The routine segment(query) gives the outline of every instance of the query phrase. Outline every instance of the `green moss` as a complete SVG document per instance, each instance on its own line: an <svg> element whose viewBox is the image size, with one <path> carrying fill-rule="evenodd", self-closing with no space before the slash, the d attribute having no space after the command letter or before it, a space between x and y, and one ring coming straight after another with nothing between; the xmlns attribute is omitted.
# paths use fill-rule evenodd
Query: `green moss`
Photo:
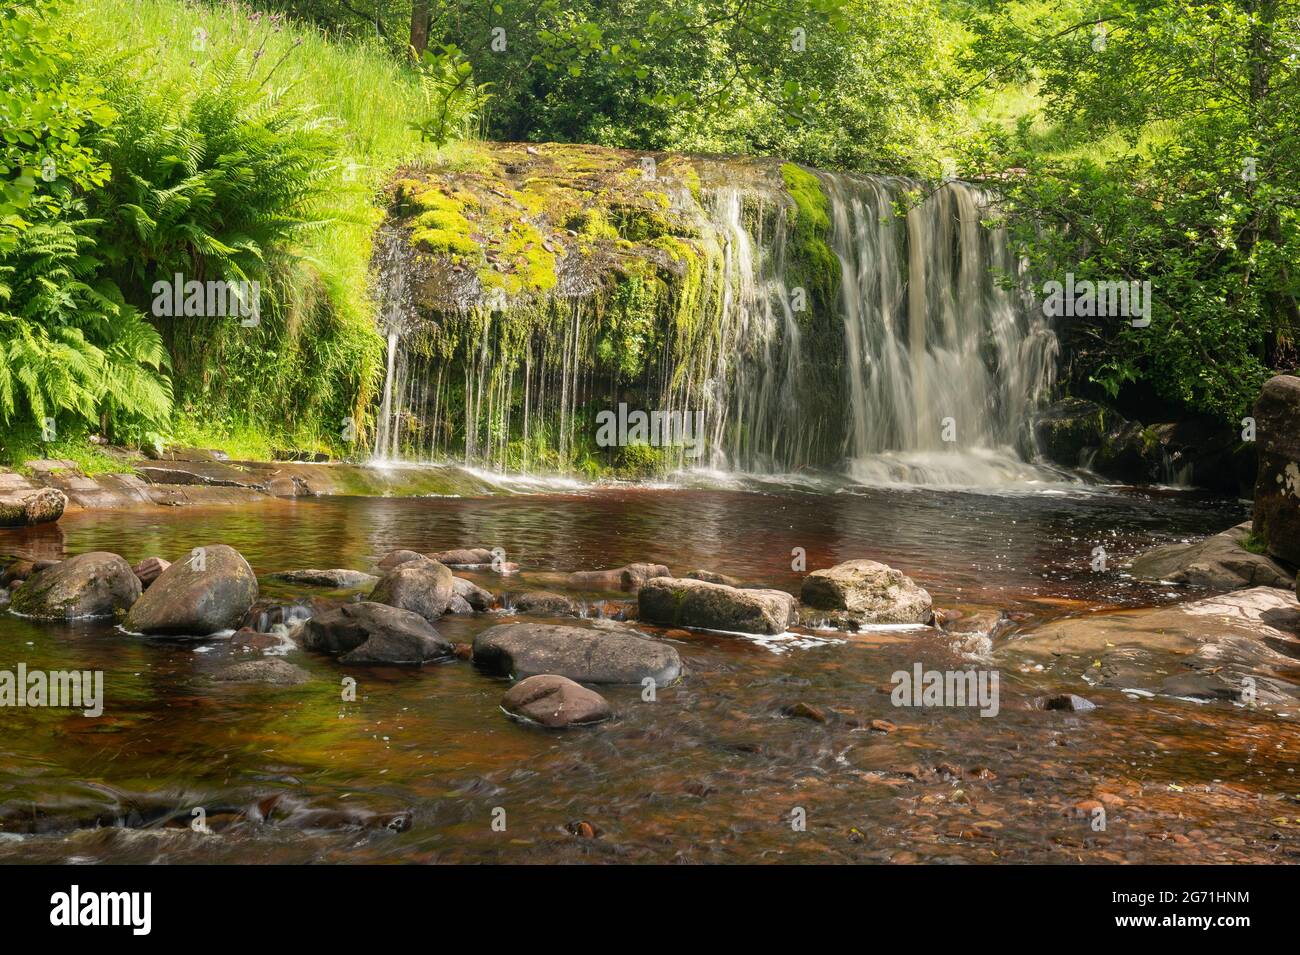
<svg viewBox="0 0 1300 955"><path fill-rule="evenodd" d="M565 227L587 237L597 238L618 239L618 232L610 222L603 209L598 206L590 206L578 210L569 216L565 222Z"/></svg>
<svg viewBox="0 0 1300 955"><path fill-rule="evenodd" d="M793 163L785 163L781 168L783 179L795 205L792 211L793 249L797 264L792 272L797 284L804 285L816 299L817 306L823 310L830 310L839 283L840 265L838 258L827 242L831 227L829 201L817 176Z"/></svg>
<svg viewBox="0 0 1300 955"><path fill-rule="evenodd" d="M620 447L618 472L619 476L629 479L643 479L665 473L670 463L669 449L640 443Z"/></svg>
<svg viewBox="0 0 1300 955"><path fill-rule="evenodd" d="M545 293L553 288L558 280L556 272L557 259L555 254L547 249L541 232L532 224L524 220L519 220L507 226L501 240L502 250L498 257L498 262L480 269L480 279L485 290L500 288L510 295Z"/></svg>
<svg viewBox="0 0 1300 955"><path fill-rule="evenodd" d="M1253 554L1267 556L1267 540L1263 534L1253 530L1242 540L1242 547L1247 551Z"/></svg>

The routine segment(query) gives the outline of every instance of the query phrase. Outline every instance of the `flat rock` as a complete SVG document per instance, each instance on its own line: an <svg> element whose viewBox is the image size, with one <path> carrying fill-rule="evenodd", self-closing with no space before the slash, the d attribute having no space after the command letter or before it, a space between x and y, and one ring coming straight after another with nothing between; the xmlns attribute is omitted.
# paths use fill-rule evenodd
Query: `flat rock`
<svg viewBox="0 0 1300 955"><path fill-rule="evenodd" d="M474 567L492 564L495 556L490 548L459 548L426 555L427 558L452 567Z"/></svg>
<svg viewBox="0 0 1300 955"><path fill-rule="evenodd" d="M296 584L329 587L335 589L361 589L375 585L381 579L375 575L348 569L301 569L275 573L268 576L273 578Z"/></svg>
<svg viewBox="0 0 1300 955"><path fill-rule="evenodd" d="M629 631L596 630L570 626L527 623L497 625L482 632L473 641L473 658L476 663L488 670L520 677L542 674L558 675L586 683L606 684L639 683L648 678L661 686L674 682L681 673L681 660L675 648Z"/></svg>
<svg viewBox="0 0 1300 955"><path fill-rule="evenodd" d="M502 697L501 706L509 715L551 728L560 728L593 724L608 719L613 715L609 703L597 693L563 676L552 674L530 676L515 685Z"/></svg>
<svg viewBox="0 0 1300 955"><path fill-rule="evenodd" d="M221 668L210 675L210 679L216 682L243 684L263 684L284 686L304 684L312 679L311 674L303 668L280 658L268 657L263 659L238 662Z"/></svg>
<svg viewBox="0 0 1300 955"><path fill-rule="evenodd" d="M797 618L798 608L796 600L787 592L776 590L742 589L690 579L678 578L656 578L648 581L638 592L638 614L640 619L661 625L759 634L777 634L785 632Z"/></svg>
<svg viewBox="0 0 1300 955"><path fill-rule="evenodd" d="M131 608L123 625L130 632L164 636L206 636L236 627L258 597L257 579L247 561L233 548L221 543L196 548L184 558L173 563L162 572Z"/></svg>
<svg viewBox="0 0 1300 955"><path fill-rule="evenodd" d="M92 552L73 557L31 574L20 589L13 593L11 609L15 612L34 617L50 619L69 619L83 617L105 617L130 609L141 596L141 585L128 563L118 555L106 552Z"/></svg>
<svg viewBox="0 0 1300 955"><path fill-rule="evenodd" d="M823 610L848 614L863 623L889 624L928 623L932 613L931 595L899 571L887 565L872 560L851 560L827 569L814 571L805 578L801 590L801 598L805 604Z"/></svg>
<svg viewBox="0 0 1300 955"><path fill-rule="evenodd" d="M439 634L422 615L376 602L351 603L315 616L303 625L303 640L305 649L337 656L339 662L347 664L390 664L413 665L449 658L453 655L453 644Z"/></svg>
<svg viewBox="0 0 1300 955"><path fill-rule="evenodd" d="M525 614L560 616L578 616L578 607L572 599L562 594L542 591L519 594L514 599L514 612Z"/></svg>
<svg viewBox="0 0 1300 955"><path fill-rule="evenodd" d="M1300 603L1291 591L1268 587L1258 587L1169 606L1098 613L1054 621L1017 636L999 650L1045 660L1053 658L1063 674L1087 673L1097 681L1119 689L1142 689L1179 696L1195 696L1188 687L1201 686L1200 698L1228 698L1216 688L1226 683L1240 696L1252 696L1261 703L1293 703L1300 699Z"/></svg>
<svg viewBox="0 0 1300 955"><path fill-rule="evenodd" d="M1199 541L1166 545L1143 553L1132 561L1128 569L1133 576L1144 580L1165 581L1222 590L1230 590L1260 586L1290 588L1294 587L1294 577L1275 560L1265 555L1252 553L1243 546L1251 531L1252 523L1248 521Z"/></svg>
<svg viewBox="0 0 1300 955"><path fill-rule="evenodd" d="M426 559L402 563L386 573L373 588L369 600L418 613L432 624L445 613L455 592L453 576L448 568L441 563Z"/></svg>

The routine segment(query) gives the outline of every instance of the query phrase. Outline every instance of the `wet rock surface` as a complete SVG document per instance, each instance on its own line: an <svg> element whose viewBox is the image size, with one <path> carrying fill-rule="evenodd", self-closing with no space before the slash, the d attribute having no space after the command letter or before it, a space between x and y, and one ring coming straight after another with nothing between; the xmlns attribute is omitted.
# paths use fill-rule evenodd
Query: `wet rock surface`
<svg viewBox="0 0 1300 955"><path fill-rule="evenodd" d="M220 543L195 548L188 556L173 563L159 575L132 607L124 623L125 630L148 635L188 637L202 637L235 628L257 598L258 588L256 577L246 560L231 547Z"/></svg>
<svg viewBox="0 0 1300 955"><path fill-rule="evenodd" d="M476 636L473 643L473 657L476 664L487 670L520 677L546 674L557 675L585 683L606 684L637 684L649 678L662 687L673 683L681 673L681 660L674 647L629 631L587 629L571 626L519 623L494 626Z"/></svg>
<svg viewBox="0 0 1300 955"><path fill-rule="evenodd" d="M453 645L436 631L424 617L414 612L374 602L362 602L346 605L313 617L303 625L303 641L306 649L336 656L341 664L379 664L413 665L445 659L453 656Z"/></svg>
<svg viewBox="0 0 1300 955"><path fill-rule="evenodd" d="M56 619L70 619L82 617L108 617L131 608L141 595L140 583L129 564L118 555L105 552L92 552L73 557L31 574L12 598L12 610L29 616Z"/></svg>
<svg viewBox="0 0 1300 955"><path fill-rule="evenodd" d="M901 624L906 623L926 624L930 621L932 610L930 594L899 571L879 562L867 560L853 560L810 573L804 580L801 591L801 598L805 604L818 609L841 613L863 623Z"/></svg>
<svg viewBox="0 0 1300 955"><path fill-rule="evenodd" d="M740 589L693 579L660 577L649 580L638 592L638 614L640 619L661 625L762 634L779 634L785 632L797 619L797 602L788 592L773 590Z"/></svg>
<svg viewBox="0 0 1300 955"><path fill-rule="evenodd" d="M362 589L374 586L381 579L374 575L358 571L345 569L303 569L274 573L271 577L290 583L324 587L341 590L352 589Z"/></svg>
<svg viewBox="0 0 1300 955"><path fill-rule="evenodd" d="M550 728L560 728L593 724L608 719L613 715L609 703L600 695L563 676L548 674L528 677L515 685L502 697L501 706L505 711L515 717Z"/></svg>
<svg viewBox="0 0 1300 955"><path fill-rule="evenodd" d="M14 490L6 492L0 487L0 528L29 526L57 522L62 515L68 503L67 496L60 491L52 488Z"/></svg>
<svg viewBox="0 0 1300 955"><path fill-rule="evenodd" d="M1141 554L1132 561L1128 569L1136 577L1147 580L1164 581L1222 590L1231 590L1259 586L1292 588L1296 577L1273 558L1247 550L1245 546L1251 534L1252 522L1244 522L1221 533L1196 542L1166 545Z"/></svg>
<svg viewBox="0 0 1300 955"><path fill-rule="evenodd" d="M1292 592L1268 587L1259 587L1164 607L1120 611L1059 620L1018 635L1003 647L1007 653L1058 658L1058 668L1067 671L1084 659L1084 670L1101 685L1173 695L1228 699L1233 695L1219 690L1225 682L1236 688L1234 696L1251 695L1259 702L1291 703L1300 698L1300 603Z"/></svg>
<svg viewBox="0 0 1300 955"><path fill-rule="evenodd" d="M386 573L374 587L369 596L370 601L417 613L432 624L445 613L455 593L454 580L450 570L442 564L431 560L421 559L403 562Z"/></svg>

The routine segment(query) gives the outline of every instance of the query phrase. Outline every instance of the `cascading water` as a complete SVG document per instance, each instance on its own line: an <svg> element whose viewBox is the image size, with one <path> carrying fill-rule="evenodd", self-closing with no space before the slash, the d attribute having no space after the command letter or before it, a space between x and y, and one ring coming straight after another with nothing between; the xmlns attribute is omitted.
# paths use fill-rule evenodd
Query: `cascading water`
<svg viewBox="0 0 1300 955"><path fill-rule="evenodd" d="M950 181L908 208L917 184L894 178L818 173L831 223L828 242L839 263L839 281L818 315L810 314L796 259L788 196L766 185L715 184L698 192L689 212L693 258L679 268L679 291L648 318L634 309L652 283L630 284L602 299L592 283L562 281L550 295L488 307L478 299L430 318L417 316L397 240L385 237L378 258L388 337L388 368L374 447L377 459L464 463L503 472L567 471L592 451L593 414L631 397L641 409L702 416L705 454L694 459L673 448L667 466L778 474L807 469L834 470L862 483L992 485L1043 477L1030 463L1029 413L1052 386L1056 338L1017 285L1020 272L1004 233L980 223L990 200L976 185ZM641 350L631 372L620 365L624 350ZM692 198L684 188L672 196L674 207Z"/></svg>
<svg viewBox="0 0 1300 955"><path fill-rule="evenodd" d="M846 471L863 483L994 484L1043 476L1023 459L1032 446L1027 429L1030 411L1052 387L1057 349L1055 334L1017 287L1020 270L1003 231L980 224L990 199L969 183L947 183L909 210L905 201L909 184L898 179L822 174L831 209L833 246L841 264L840 305L844 326L850 428Z"/></svg>

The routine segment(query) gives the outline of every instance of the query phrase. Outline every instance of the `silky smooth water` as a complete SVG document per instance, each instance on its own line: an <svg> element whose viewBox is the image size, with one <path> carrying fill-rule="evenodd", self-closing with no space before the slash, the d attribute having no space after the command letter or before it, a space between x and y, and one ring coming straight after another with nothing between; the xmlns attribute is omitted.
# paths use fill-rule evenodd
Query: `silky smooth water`
<svg viewBox="0 0 1300 955"><path fill-rule="evenodd" d="M639 687L602 687L618 716L601 726L558 732L514 723L497 706L508 683L461 661L415 669L342 667L309 653L290 654L314 679L296 687L214 684L205 677L233 654L227 639L182 644L129 636L107 623L42 624L0 614L0 665L104 670L106 707L99 719L53 708L0 710L0 858L7 861L190 862L411 861L1295 861L1298 723L1267 713L1160 698L1137 700L1026 669L1002 639L993 664L1002 671L1001 714L987 720L966 709L895 709L887 691L894 670L969 663L936 631L896 631L765 643L738 636L640 629L675 644L685 661L685 678L646 703ZM804 548L810 569L857 556L885 560L928 586L940 608L1005 608L1022 628L1055 616L1167 601L1183 594L1090 569L1089 554L1100 542L1117 559L1154 542L1219 531L1243 518L1240 504L1175 495L1093 490L992 495L875 489L813 494L767 485L765 490L616 488L481 499L320 499L252 507L71 514L53 529L0 534L0 551L58 555L106 548L135 561L155 553L173 559L195 545L223 541L241 550L259 574L299 567L365 567L389 549L497 545L524 568L520 576L469 575L498 592L552 584L551 573L659 559L681 573L701 566L795 591L792 550ZM1101 709L1078 716L1031 709L1035 695L1062 691L1085 692ZM440 620L438 629L457 642L509 617L501 613ZM1101 792L1113 800L1105 833L1065 812ZM783 707L803 701L832 715L826 724L781 716ZM263 580L263 596L290 597L319 591ZM357 702L340 699L344 677L357 679ZM203 807L210 832L191 830L194 808ZM897 725L889 734L864 728L874 718ZM803 832L790 825L799 808L807 817ZM572 835L584 821L598 837Z"/></svg>

